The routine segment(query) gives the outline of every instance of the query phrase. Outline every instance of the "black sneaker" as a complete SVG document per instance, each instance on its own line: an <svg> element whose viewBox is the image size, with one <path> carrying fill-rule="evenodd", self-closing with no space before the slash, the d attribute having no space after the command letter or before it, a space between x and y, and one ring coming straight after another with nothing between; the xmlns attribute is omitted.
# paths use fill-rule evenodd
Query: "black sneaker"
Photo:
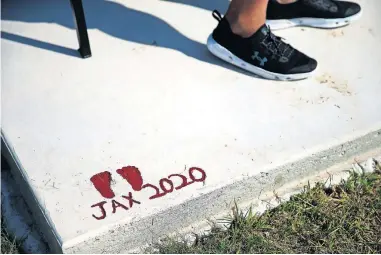
<svg viewBox="0 0 381 255"><path fill-rule="evenodd" d="M335 28L347 25L351 22L359 19L362 13L360 5L356 3L343 1L329 0L299 0L293 3L287 4L281 4L274 0L270 0L268 4L267 13L267 23L273 30L299 26L305 26L321 28Z"/></svg>
<svg viewBox="0 0 381 255"><path fill-rule="evenodd" d="M218 26L209 37L207 43L208 49L216 56L230 63L264 78L278 80L295 80L304 79L312 75L317 66L317 61L298 51L288 44L282 41L282 38L275 36L270 30L268 26L264 25L250 37L244 38L233 33L228 22L225 17L223 19L219 12L215 10L212 15L219 21Z"/></svg>

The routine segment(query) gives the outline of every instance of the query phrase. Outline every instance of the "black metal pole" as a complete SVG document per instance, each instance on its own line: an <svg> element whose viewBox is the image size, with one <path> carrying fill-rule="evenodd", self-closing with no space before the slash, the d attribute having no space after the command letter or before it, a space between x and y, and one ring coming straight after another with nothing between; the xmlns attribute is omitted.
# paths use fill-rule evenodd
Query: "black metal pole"
<svg viewBox="0 0 381 255"><path fill-rule="evenodd" d="M85 17L82 1L83 0L70 0L71 4L71 5L75 19L75 23L76 27L78 40L79 44L79 50L78 50L82 57L85 58L91 57L91 50L88 35Z"/></svg>

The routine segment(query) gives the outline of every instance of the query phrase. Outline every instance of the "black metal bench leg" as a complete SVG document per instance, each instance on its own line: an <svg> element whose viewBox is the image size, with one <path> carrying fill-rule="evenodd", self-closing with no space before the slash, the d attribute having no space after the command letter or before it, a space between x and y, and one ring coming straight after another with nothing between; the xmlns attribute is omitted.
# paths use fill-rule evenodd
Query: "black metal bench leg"
<svg viewBox="0 0 381 255"><path fill-rule="evenodd" d="M75 23L76 27L78 40L79 44L79 50L78 50L82 57L85 58L91 57L91 50L88 36L86 23L82 0L70 0L71 4L71 5L75 19Z"/></svg>

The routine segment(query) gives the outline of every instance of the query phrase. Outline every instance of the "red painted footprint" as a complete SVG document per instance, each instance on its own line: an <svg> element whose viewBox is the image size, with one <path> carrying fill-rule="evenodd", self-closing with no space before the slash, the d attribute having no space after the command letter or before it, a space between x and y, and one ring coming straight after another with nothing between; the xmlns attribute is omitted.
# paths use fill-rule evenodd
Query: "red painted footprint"
<svg viewBox="0 0 381 255"><path fill-rule="evenodd" d="M128 166L126 167L121 168L123 169L118 169L116 172L120 175L132 186L133 190L138 191L139 191L142 189L143 181L141 174L141 173L138 168L137 168L133 166Z"/></svg>
<svg viewBox="0 0 381 255"><path fill-rule="evenodd" d="M107 171L105 171L97 174L91 177L90 180L101 195L105 198L112 198L116 196L111 188L111 173Z"/></svg>

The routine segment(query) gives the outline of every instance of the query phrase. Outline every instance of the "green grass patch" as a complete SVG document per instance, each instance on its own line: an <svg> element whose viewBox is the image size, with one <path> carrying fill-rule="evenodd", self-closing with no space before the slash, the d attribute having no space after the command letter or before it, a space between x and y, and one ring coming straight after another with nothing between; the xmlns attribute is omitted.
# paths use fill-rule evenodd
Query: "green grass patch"
<svg viewBox="0 0 381 255"><path fill-rule="evenodd" d="M318 183L313 189L307 186L303 192L294 196L288 201L273 209L267 211L260 216L250 211L244 214L236 207L230 219L225 219L230 221L229 227L221 228L214 227L210 233L196 237L196 241L188 246L185 241L176 241L172 239L168 239L149 248L146 252L167 253L309 253L381 253L381 170L378 165L378 170L374 173L362 175L352 173L349 179L329 188L325 188L323 183Z"/></svg>
<svg viewBox="0 0 381 255"><path fill-rule="evenodd" d="M1 254L17 254L21 253L20 244L13 238L8 234L3 226L3 224L1 224Z"/></svg>

